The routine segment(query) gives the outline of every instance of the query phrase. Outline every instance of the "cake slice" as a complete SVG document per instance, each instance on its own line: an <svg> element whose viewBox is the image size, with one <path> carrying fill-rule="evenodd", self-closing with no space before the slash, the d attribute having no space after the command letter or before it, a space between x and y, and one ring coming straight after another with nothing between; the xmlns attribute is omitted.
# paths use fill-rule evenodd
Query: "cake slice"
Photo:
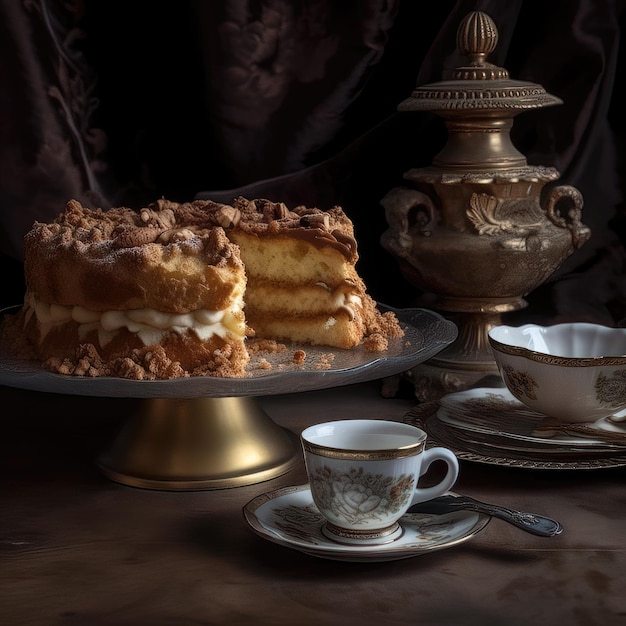
<svg viewBox="0 0 626 626"><path fill-rule="evenodd" d="M400 336L401 332L394 316L382 316L377 309L355 267L358 257L352 222L338 206L327 211L298 207L291 211L283 203L237 198L233 204L236 226L226 231L228 237L239 246L248 281L245 299L246 322L253 328L256 337L349 349L357 346L367 338L372 337L365 347L380 348L376 341L393 336Z"/></svg>

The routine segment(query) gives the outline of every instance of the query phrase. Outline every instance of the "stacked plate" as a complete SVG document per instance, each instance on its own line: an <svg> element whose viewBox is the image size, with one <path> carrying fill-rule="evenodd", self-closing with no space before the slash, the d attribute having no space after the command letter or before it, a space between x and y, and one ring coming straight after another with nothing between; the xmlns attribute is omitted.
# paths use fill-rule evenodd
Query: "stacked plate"
<svg viewBox="0 0 626 626"><path fill-rule="evenodd" d="M563 424L531 410L519 401L505 388L476 388L443 396L438 403L420 404L405 416L405 421L422 427L429 435L430 445L443 445L450 448L462 459L492 464L540 469L593 469L626 465L626 418L622 423L620 414L588 424Z"/></svg>

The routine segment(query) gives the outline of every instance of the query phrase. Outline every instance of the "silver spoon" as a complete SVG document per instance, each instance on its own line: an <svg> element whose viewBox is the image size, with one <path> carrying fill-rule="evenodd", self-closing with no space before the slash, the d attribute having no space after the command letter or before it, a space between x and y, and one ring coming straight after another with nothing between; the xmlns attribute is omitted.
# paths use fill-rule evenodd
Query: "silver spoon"
<svg viewBox="0 0 626 626"><path fill-rule="evenodd" d="M411 506L406 513L419 513L442 514L463 510L469 510L489 515L506 521L528 532L539 536L550 537L560 534L563 530L562 525L557 521L548 517L524 511L519 511L496 505L484 503L467 496L445 495Z"/></svg>

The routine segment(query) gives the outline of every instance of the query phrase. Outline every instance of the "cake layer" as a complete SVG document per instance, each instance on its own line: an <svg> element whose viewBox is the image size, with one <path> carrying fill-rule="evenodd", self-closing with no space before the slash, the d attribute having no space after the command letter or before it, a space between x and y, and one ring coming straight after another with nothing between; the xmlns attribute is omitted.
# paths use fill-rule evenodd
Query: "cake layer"
<svg viewBox="0 0 626 626"><path fill-rule="evenodd" d="M271 338L281 341L291 341L296 343L327 346L335 348L347 349L354 348L362 341L365 330L365 324L362 317L355 319L342 312L336 315L330 315L326 314L295 318L283 318L279 320L265 315L260 316L251 311L248 317L248 322L255 330L256 338Z"/></svg>
<svg viewBox="0 0 626 626"><path fill-rule="evenodd" d="M307 229L310 237L296 237L297 228L278 232L262 231L256 234L239 230L228 231L228 237L239 246L241 257L246 268L246 273L249 279L261 278L266 281L290 281L295 284L308 284L319 282L334 285L347 280L355 281L358 277L353 261L346 260L345 249L335 246L336 240L327 238Z"/></svg>
<svg viewBox="0 0 626 626"><path fill-rule="evenodd" d="M144 224L141 213L125 209L112 209L106 212L86 209L73 200L65 212L52 224L36 224L25 238L25 274L28 290L40 301L50 304L82 306L93 311L139 309L152 309L163 312L184 313L200 309L222 310L231 306L241 298L245 290L245 273L238 247L232 244L221 227L194 230L178 225L168 211L162 216L157 212L158 219L170 225L169 229Z"/></svg>
<svg viewBox="0 0 626 626"><path fill-rule="evenodd" d="M247 316L257 313L266 313L282 319L287 316L335 314L344 309L348 315L354 316L356 311L362 308L362 292L358 291L354 282L346 281L333 288L323 283L305 284L300 285L291 281L271 282L260 279L251 279L245 296Z"/></svg>
<svg viewBox="0 0 626 626"><path fill-rule="evenodd" d="M243 340L228 334L213 334L200 340L195 330L180 328L163 330L147 344L137 332L121 327L113 333L92 327L88 329L72 320L55 324L42 338L35 341L37 357L53 370L61 373L94 376L119 376L136 379L173 378L195 375L205 375L227 377L239 377L244 375L249 356ZM40 332L36 319L33 315L23 328L29 337L38 337Z"/></svg>

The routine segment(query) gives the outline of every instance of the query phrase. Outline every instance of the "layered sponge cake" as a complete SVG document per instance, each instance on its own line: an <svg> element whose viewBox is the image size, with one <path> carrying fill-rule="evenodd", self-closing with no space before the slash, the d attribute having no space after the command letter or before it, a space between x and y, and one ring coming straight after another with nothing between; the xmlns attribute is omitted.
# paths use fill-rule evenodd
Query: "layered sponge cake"
<svg viewBox="0 0 626 626"><path fill-rule="evenodd" d="M358 257L352 222L339 206L326 211L300 206L290 210L283 203L238 198L230 206L202 199L184 204L162 200L138 211L129 208L89 209L73 199L53 223L36 223L25 237L25 302L12 328L18 327L34 356L55 372L93 376L109 375L135 379L166 379L197 375L244 377L249 359L249 341L262 339L350 349L360 345L372 350L385 350L389 338L404 334L393 313L380 314L355 268Z"/></svg>
<svg viewBox="0 0 626 626"><path fill-rule="evenodd" d="M352 224L343 211L336 207L327 212L301 207L291 212L282 204L257 201L250 203L240 198L234 202L237 217L241 217L236 228L228 231L229 238L239 246L248 280L245 302L246 319L258 337L329 346L348 349L356 346L368 335L383 330L380 316L355 268L358 257Z"/></svg>

